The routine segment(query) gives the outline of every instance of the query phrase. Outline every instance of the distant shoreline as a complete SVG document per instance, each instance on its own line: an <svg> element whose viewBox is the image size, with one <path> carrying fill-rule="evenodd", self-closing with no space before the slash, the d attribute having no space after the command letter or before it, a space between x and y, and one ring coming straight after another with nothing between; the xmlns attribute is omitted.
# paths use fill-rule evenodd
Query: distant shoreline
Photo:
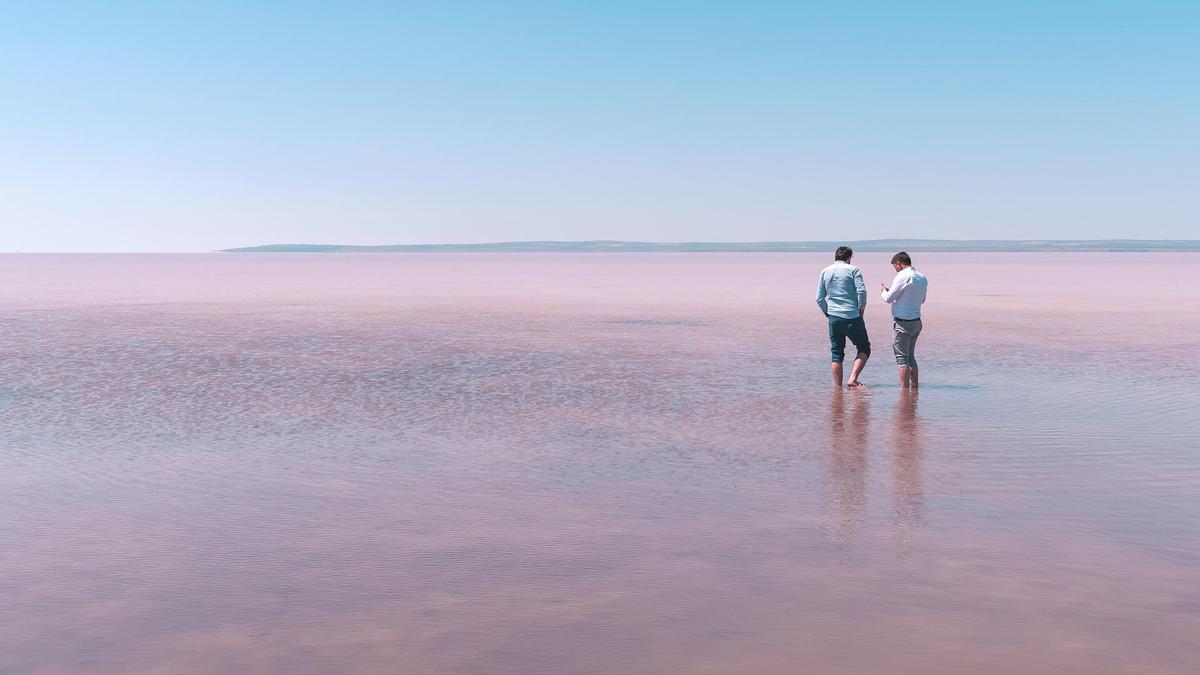
<svg viewBox="0 0 1200 675"><path fill-rule="evenodd" d="M827 252L843 244L851 246L858 252L892 252L900 250L920 252L1200 252L1200 240L1146 240L1124 239L1089 240L952 240L930 239L879 239L858 241L756 242L696 242L666 243L623 241L530 241L464 244L418 244L371 246L304 244L280 244L224 249L219 252L234 253L423 253L577 252L600 253L643 252Z"/></svg>

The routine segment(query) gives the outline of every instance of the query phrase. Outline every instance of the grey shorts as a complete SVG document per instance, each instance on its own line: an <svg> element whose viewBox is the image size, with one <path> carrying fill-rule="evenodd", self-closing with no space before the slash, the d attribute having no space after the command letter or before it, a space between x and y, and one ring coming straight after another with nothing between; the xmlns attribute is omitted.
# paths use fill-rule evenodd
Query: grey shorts
<svg viewBox="0 0 1200 675"><path fill-rule="evenodd" d="M921 319L907 320L895 318L893 328L893 346L897 366L916 367L915 348L917 339L922 329L922 323Z"/></svg>

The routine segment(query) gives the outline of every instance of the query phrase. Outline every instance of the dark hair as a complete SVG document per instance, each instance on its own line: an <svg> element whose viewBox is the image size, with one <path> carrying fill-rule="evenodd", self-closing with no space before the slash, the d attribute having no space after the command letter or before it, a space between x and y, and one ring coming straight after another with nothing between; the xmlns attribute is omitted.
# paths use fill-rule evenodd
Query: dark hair
<svg viewBox="0 0 1200 675"><path fill-rule="evenodd" d="M894 255L891 260L892 264L900 263L906 266L911 266L912 263L911 258L908 253L903 251Z"/></svg>
<svg viewBox="0 0 1200 675"><path fill-rule="evenodd" d="M849 261L853 254L853 249L847 246L839 246L835 252L835 261Z"/></svg>

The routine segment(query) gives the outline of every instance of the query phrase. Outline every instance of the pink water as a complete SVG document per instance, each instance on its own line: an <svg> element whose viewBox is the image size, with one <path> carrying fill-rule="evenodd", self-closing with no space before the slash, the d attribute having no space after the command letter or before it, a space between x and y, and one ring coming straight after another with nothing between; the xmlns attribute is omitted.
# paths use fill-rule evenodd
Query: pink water
<svg viewBox="0 0 1200 675"><path fill-rule="evenodd" d="M1195 254L958 254L916 255L931 284L920 348L923 388L913 397L895 387L886 309L876 302L866 316L877 354L865 371L870 391L835 393L828 381L828 346L812 296L825 254L270 255L0 256L0 673L1195 673L1200 656L1200 311ZM891 277L886 255L860 255L870 289Z"/></svg>

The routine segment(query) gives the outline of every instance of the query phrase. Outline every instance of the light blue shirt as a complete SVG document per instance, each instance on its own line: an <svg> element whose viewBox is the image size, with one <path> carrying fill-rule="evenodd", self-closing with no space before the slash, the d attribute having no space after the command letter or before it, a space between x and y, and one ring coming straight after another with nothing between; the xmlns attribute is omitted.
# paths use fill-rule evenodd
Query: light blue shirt
<svg viewBox="0 0 1200 675"><path fill-rule="evenodd" d="M821 272L816 297L817 304L826 315L850 319L859 317L867 302L867 294L865 284L859 268L843 261L837 261Z"/></svg>
<svg viewBox="0 0 1200 675"><path fill-rule="evenodd" d="M928 282L926 277L911 266L899 271L888 289L880 292L883 301L891 305L892 317L906 319L918 319L921 315L921 306L926 299L927 295Z"/></svg>

